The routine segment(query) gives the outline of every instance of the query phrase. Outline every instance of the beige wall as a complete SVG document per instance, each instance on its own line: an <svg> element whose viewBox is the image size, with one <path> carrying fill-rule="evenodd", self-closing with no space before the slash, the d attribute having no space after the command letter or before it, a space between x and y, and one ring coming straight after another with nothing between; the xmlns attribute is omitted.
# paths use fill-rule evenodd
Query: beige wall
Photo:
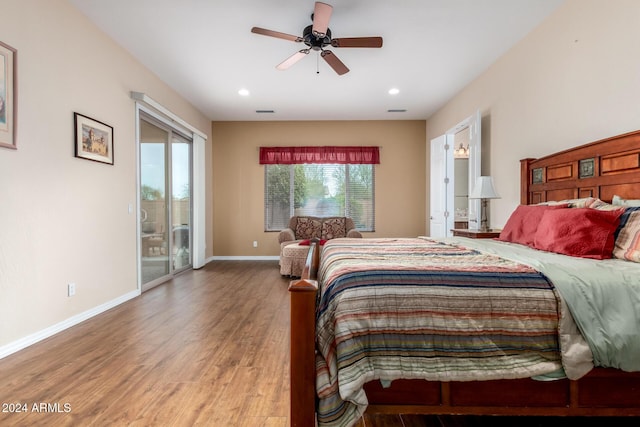
<svg viewBox="0 0 640 427"><path fill-rule="evenodd" d="M519 160L528 157L538 157L568 148L640 128L640 56L637 52L640 45L640 0L569 0L538 27L427 121L427 140L438 137L478 108L483 115L483 174L491 174L502 199L491 202L492 226L502 226L519 202Z"/></svg>
<svg viewBox="0 0 640 427"><path fill-rule="evenodd" d="M364 234L368 237L379 237L415 236L424 234L425 202L425 121L318 121L314 122L216 122L212 123L213 149L213 244L215 256L277 256L279 252L276 232L264 232L264 166L259 165L259 146L342 145L375 145L380 147L381 164L375 167L375 182L376 232ZM258 248L251 247L254 240L258 240Z"/></svg>
<svg viewBox="0 0 640 427"><path fill-rule="evenodd" d="M18 150L0 149L0 352L21 340L30 340L47 329L137 291L136 248L136 185L135 106L129 95L131 90L144 92L197 128L209 134L211 122L108 38L64 0L0 0L0 39L18 50ZM114 126L114 166L73 158L73 112L78 112ZM67 285L70 281L77 284L76 296L67 298ZM128 213L128 204L133 204L134 213ZM209 256L213 244L209 238Z"/></svg>

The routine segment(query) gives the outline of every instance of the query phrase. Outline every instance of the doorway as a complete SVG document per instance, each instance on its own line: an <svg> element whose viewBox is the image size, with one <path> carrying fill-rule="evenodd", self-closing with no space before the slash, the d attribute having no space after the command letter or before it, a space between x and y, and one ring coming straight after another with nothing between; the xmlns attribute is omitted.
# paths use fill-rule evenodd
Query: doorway
<svg viewBox="0 0 640 427"><path fill-rule="evenodd" d="M142 291L147 290L172 278L175 274L192 266L191 250L192 222L192 140L180 131L141 111L139 117L140 167L140 251L139 255Z"/></svg>
<svg viewBox="0 0 640 427"><path fill-rule="evenodd" d="M433 237L451 237L453 228L478 229L479 225L480 201L476 199L469 199L468 195L472 190L477 178L481 173L481 114L477 110L475 113L430 142L430 196L429 235Z"/></svg>

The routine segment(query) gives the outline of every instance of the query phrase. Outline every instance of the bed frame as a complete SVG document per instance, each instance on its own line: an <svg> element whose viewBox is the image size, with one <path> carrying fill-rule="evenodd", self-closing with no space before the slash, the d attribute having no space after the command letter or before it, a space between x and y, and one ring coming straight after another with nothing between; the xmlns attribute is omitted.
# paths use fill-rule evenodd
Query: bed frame
<svg viewBox="0 0 640 427"><path fill-rule="evenodd" d="M367 413L438 414L464 415L601 416L640 416L640 372L629 373L614 369L596 368L578 381L564 380L544 382L527 379L461 382L444 382L417 380L395 380L388 389L383 389L377 380L364 385L369 402ZM640 130L591 143L538 159L525 159L521 161L521 204L532 204L546 201L590 197L597 197L605 201L611 201L614 194L630 199L640 199ZM309 427L315 425L315 306L317 289L316 274L319 263L319 248L312 243L301 279L290 283L291 307L291 426Z"/></svg>

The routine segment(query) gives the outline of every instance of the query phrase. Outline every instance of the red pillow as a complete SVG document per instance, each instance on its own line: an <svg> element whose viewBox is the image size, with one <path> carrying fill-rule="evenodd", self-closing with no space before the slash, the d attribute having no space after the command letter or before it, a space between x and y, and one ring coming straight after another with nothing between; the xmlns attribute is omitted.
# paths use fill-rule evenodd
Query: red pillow
<svg viewBox="0 0 640 427"><path fill-rule="evenodd" d="M615 232L619 224L619 219L624 210L603 211L587 208L577 208L545 212L539 225L535 237L534 247L538 249L578 257L601 259L611 258L615 242L614 238Z"/></svg>
<svg viewBox="0 0 640 427"><path fill-rule="evenodd" d="M568 207L568 204L561 204L557 205L519 205L511 215L500 234L498 240L532 246L535 239L536 231L544 213L550 210L564 209Z"/></svg>
<svg viewBox="0 0 640 427"><path fill-rule="evenodd" d="M303 246L310 246L311 241L310 239L306 239L299 242L298 245ZM321 246L323 245L328 241L325 239L321 239L316 242Z"/></svg>

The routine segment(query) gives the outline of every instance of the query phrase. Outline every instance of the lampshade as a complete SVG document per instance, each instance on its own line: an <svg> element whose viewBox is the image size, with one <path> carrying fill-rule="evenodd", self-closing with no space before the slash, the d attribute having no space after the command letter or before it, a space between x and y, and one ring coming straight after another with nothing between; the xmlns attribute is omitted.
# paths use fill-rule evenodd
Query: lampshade
<svg viewBox="0 0 640 427"><path fill-rule="evenodd" d="M501 197L496 193L494 188L493 183L492 177L488 176L481 176L477 178L474 189L468 197L471 199L496 199Z"/></svg>

